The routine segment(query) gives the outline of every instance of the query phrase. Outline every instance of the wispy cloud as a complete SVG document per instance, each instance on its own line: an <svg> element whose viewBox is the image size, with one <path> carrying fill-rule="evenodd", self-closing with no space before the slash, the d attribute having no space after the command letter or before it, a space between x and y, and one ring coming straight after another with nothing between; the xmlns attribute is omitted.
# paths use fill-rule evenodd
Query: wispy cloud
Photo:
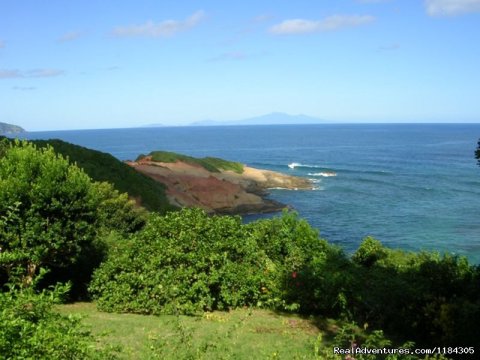
<svg viewBox="0 0 480 360"><path fill-rule="evenodd" d="M30 78L32 77L37 78L54 77L59 76L64 74L64 70L52 69L45 68L43 69L35 69L25 72L25 77L29 77Z"/></svg>
<svg viewBox="0 0 480 360"><path fill-rule="evenodd" d="M34 69L25 71L21 71L16 69L0 69L0 79L28 78L41 78L54 77L59 76L64 74L64 70L52 69L45 68L43 69Z"/></svg>
<svg viewBox="0 0 480 360"><path fill-rule="evenodd" d="M0 79L5 79L18 78L23 77L21 73L17 70L0 70Z"/></svg>
<svg viewBox="0 0 480 360"><path fill-rule="evenodd" d="M143 24L120 27L115 28L112 32L113 35L119 37L169 37L183 31L189 30L199 24L206 16L204 11L200 10L187 17L185 20L167 20L157 23L150 20Z"/></svg>
<svg viewBox="0 0 480 360"><path fill-rule="evenodd" d="M36 87L30 86L16 86L12 87L13 90L22 91L32 91L37 89Z"/></svg>
<svg viewBox="0 0 480 360"><path fill-rule="evenodd" d="M76 40L83 36L83 33L79 31L72 31L64 34L60 37L58 39L59 42L68 42Z"/></svg>
<svg viewBox="0 0 480 360"><path fill-rule="evenodd" d="M425 4L427 13L432 16L451 16L464 14L476 12L480 12L480 0L425 0Z"/></svg>
<svg viewBox="0 0 480 360"><path fill-rule="evenodd" d="M269 14L260 14L262 15L255 16L251 21L254 23L262 23L271 20L273 17L273 15Z"/></svg>
<svg viewBox="0 0 480 360"><path fill-rule="evenodd" d="M113 66L110 66L103 68L103 70L108 71L115 71L120 69L120 67L115 65L111 65Z"/></svg>
<svg viewBox="0 0 480 360"><path fill-rule="evenodd" d="M368 15L333 15L320 20L292 19L286 20L276 25L272 26L269 30L272 34L279 35L295 35L322 32L333 31L351 27L355 27L371 23L375 20L375 17Z"/></svg>

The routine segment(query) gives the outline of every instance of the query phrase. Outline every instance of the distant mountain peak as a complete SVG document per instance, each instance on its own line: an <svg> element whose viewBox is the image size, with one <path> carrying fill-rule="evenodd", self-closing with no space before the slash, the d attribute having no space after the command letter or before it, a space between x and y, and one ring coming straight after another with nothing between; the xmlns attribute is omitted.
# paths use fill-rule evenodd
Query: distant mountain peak
<svg viewBox="0 0 480 360"><path fill-rule="evenodd" d="M152 124L147 124L140 126L143 128L151 128L160 127L164 127L165 125L161 123L150 123Z"/></svg>
<svg viewBox="0 0 480 360"><path fill-rule="evenodd" d="M303 114L293 115L285 113L279 112L274 112L266 114L255 117L245 119L230 121L217 121L207 120L195 122L189 125L196 126L211 126L234 125L282 125L305 124L317 124L326 123L328 122L322 119L309 116Z"/></svg>

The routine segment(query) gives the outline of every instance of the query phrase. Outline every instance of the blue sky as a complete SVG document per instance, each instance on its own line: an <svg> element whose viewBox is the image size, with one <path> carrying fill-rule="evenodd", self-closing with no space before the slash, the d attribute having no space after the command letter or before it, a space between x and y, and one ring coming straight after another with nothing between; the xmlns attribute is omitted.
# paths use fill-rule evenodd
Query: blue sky
<svg viewBox="0 0 480 360"><path fill-rule="evenodd" d="M18 124L31 131L40 130L126 127L155 123L174 125L209 119L220 121L241 119L273 112L309 115L333 121L352 122L480 122L480 0L355 0L195 1L144 0L128 1L0 0L0 121Z"/></svg>

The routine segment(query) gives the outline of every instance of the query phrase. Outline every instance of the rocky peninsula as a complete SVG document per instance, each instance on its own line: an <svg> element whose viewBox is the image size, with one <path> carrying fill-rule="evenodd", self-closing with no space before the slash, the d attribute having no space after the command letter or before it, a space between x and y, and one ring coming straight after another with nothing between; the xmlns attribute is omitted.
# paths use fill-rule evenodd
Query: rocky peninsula
<svg viewBox="0 0 480 360"><path fill-rule="evenodd" d="M165 185L167 197L171 204L180 207L199 207L210 213L221 214L245 214L274 212L282 209L287 206L267 197L269 189L276 188L295 190L308 190L314 188L309 180L272 171L252 168L238 163L230 162L216 158L209 158L199 159L167 152L154 152L147 155L142 155L135 161L128 161L127 164L143 174Z"/></svg>
<svg viewBox="0 0 480 360"><path fill-rule="evenodd" d="M10 124L2 122L0 122L0 135L15 134L25 132L25 131L22 127L15 125Z"/></svg>

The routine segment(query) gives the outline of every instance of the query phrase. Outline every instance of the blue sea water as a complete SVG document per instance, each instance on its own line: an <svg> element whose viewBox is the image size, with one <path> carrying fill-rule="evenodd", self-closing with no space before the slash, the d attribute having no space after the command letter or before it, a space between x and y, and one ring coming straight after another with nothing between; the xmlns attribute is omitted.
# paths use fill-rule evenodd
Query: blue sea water
<svg viewBox="0 0 480 360"><path fill-rule="evenodd" d="M412 250L428 250L447 251L466 256L474 263L480 264L480 170L473 156L480 133L480 124L384 124L324 125L243 126L215 127L179 127L33 132L24 136L30 139L59 138L69 142L110 153L121 160L134 159L140 154L156 150L174 151L198 157L213 156L241 162L253 167L269 169L312 179L318 189L311 191L272 190L269 197L290 205L320 231L322 237L345 248L347 252L353 252L365 236L372 235L390 247ZM293 169L287 165L297 163ZM324 176L334 172L337 176Z"/></svg>

